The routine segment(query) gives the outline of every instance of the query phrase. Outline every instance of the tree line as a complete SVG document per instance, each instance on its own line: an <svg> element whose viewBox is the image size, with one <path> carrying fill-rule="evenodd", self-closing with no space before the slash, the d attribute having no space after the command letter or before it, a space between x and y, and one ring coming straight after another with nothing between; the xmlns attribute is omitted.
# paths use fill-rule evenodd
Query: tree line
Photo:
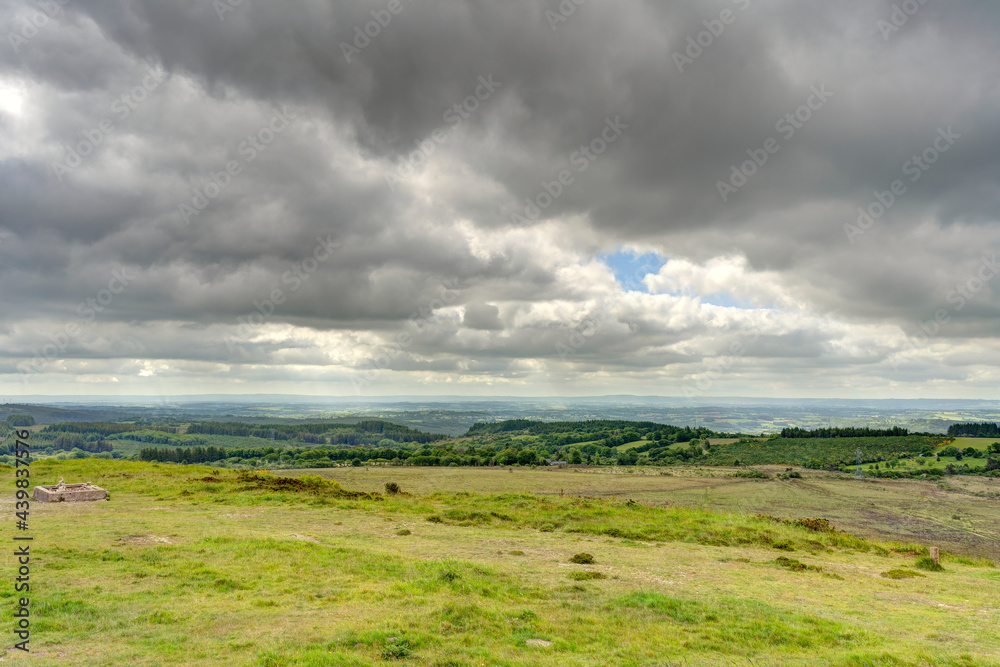
<svg viewBox="0 0 1000 667"><path fill-rule="evenodd" d="M885 429L875 429L864 427L847 427L821 428L813 430L807 430L796 427L791 428L784 428L780 433L780 438L847 438L870 437L899 437L909 435L908 429L900 427L893 427Z"/></svg>
<svg viewBox="0 0 1000 667"><path fill-rule="evenodd" d="M155 427L141 427L131 423L126 424L120 423L92 422L61 422L48 425L41 430L42 433L53 433L57 432L87 434L94 434L104 436L147 428L151 430L163 430Z"/></svg>
<svg viewBox="0 0 1000 667"><path fill-rule="evenodd" d="M948 436L983 437L1000 437L1000 426L996 423L982 422L984 423L958 423L950 425L947 432Z"/></svg>
<svg viewBox="0 0 1000 667"><path fill-rule="evenodd" d="M405 426L379 420L367 420L352 424L332 424L328 423L288 425L286 424L258 425L239 422L200 422L191 424L186 431L190 434L223 435L280 440L300 439L300 441L321 444L327 440L321 435L331 431L331 443L351 445L373 444L385 438L400 442L428 443L447 438L445 435L422 432Z"/></svg>
<svg viewBox="0 0 1000 667"><path fill-rule="evenodd" d="M205 447L197 446L182 448L143 448L138 455L138 460L147 461L186 463L205 463L223 461L231 459L279 461L283 458L287 460L294 460L303 467L324 467L324 464L338 462L380 460L390 461L397 460L401 462L413 459L410 463L414 465L436 465L432 462L420 463L416 461L436 461L442 458L431 451L413 452L402 449L386 448L367 449L359 448L338 448L290 449L278 447L244 448L227 448L212 446Z"/></svg>
<svg viewBox="0 0 1000 667"><path fill-rule="evenodd" d="M528 419L514 419L497 422L478 422L469 428L464 437L514 432L523 432L529 435L560 434L558 435L575 434L613 433L631 431L641 434L657 432L667 435L678 433L698 433L705 437L723 437L724 435L705 429L692 429L688 426L682 427L646 421L610 420L595 420L546 422Z"/></svg>

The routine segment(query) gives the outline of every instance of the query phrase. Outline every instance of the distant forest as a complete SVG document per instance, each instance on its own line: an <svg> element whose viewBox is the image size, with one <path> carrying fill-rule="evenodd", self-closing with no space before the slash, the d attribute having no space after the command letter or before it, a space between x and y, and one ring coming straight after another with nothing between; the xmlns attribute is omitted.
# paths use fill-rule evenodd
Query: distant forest
<svg viewBox="0 0 1000 667"><path fill-rule="evenodd" d="M392 439L397 442L409 442L426 443L444 439L447 435L426 433L404 426L379 420L367 420L352 424L331 424L327 423L290 425L256 425L237 422L203 422L190 424L186 432L190 434L225 435L280 440L291 440L306 434L320 434L333 430L342 433L334 433L332 442L336 444L358 445L375 443L384 438ZM313 442L314 440L307 438L303 441Z"/></svg>
<svg viewBox="0 0 1000 667"><path fill-rule="evenodd" d="M947 432L947 436L986 437L1000 437L1000 428L997 423L982 422L984 423L958 423L950 425Z"/></svg>

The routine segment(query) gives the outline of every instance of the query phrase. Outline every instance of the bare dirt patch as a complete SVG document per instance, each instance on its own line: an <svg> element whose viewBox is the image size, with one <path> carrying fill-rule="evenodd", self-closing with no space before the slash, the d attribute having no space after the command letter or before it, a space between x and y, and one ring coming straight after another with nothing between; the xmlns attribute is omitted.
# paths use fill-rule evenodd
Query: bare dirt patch
<svg viewBox="0 0 1000 667"><path fill-rule="evenodd" d="M527 639L525 644L529 646L542 647L549 647L553 645L553 642L551 641L540 639Z"/></svg>

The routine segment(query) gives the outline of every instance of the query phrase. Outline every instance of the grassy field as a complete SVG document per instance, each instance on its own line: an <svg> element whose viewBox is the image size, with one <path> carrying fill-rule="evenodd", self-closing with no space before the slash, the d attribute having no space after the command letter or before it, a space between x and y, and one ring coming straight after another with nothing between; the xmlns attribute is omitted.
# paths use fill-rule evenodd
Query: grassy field
<svg viewBox="0 0 1000 667"><path fill-rule="evenodd" d="M794 464L805 465L813 460L823 467L831 464L848 463L856 461L856 451L861 450L864 461L874 460L878 456L888 458L907 453L920 453L923 447L935 448L947 439L943 436L910 436L895 437L784 438L757 439L712 447L707 464L722 465L738 460L743 464Z"/></svg>
<svg viewBox="0 0 1000 667"><path fill-rule="evenodd" d="M352 489L380 491L388 481L422 495L443 491L485 493L528 493L544 496L585 496L662 505L671 504L722 512L757 513L786 517L821 516L851 533L879 540L917 541L960 552L1000 560L1000 514L1000 478L950 477L940 482L931 480L854 480L850 475L798 469L801 479L779 479L786 466L757 466L772 477L766 480L733 477L735 469L679 466L667 468L637 467L631 468L521 469L419 468L343 468L306 471L335 480Z"/></svg>
<svg viewBox="0 0 1000 667"><path fill-rule="evenodd" d="M816 532L783 519L786 513L773 507L774 520L744 512L714 513L704 507L730 507L740 497L800 504L793 516L809 516L821 497L810 485L847 493L850 482L811 478L790 483L722 477L719 470L691 470L684 476L436 468L326 469L323 474L348 475L349 489L379 491L391 480L413 495L356 494L316 477L289 478L208 468L94 460L35 462L33 482L91 481L111 490L110 502L32 504L32 656L9 651L2 660L11 665L432 665L436 666L871 665L1000 665L1000 636L995 601L1000 572L983 559L945 555L942 573L918 568L925 546L881 544L840 532ZM964 492L880 483L855 485L854 503L877 497L881 503L919 489L986 503ZM14 558L1 559L3 575L13 580ZM594 563L571 562L579 553L592 554ZM14 593L6 585L0 591L11 609Z"/></svg>
<svg viewBox="0 0 1000 667"><path fill-rule="evenodd" d="M642 439L622 444L615 447L618 451L623 451L637 447L643 445L648 444L649 441ZM588 443L580 443L583 444L590 444Z"/></svg>
<svg viewBox="0 0 1000 667"><path fill-rule="evenodd" d="M969 447L985 451L989 448L991 444L999 440L996 438L955 437L950 444L963 450Z"/></svg>

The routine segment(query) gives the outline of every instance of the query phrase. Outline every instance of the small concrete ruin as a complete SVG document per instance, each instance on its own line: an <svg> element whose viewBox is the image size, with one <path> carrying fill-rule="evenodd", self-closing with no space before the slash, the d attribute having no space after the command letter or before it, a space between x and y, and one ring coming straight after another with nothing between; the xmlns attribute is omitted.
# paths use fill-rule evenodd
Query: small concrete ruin
<svg viewBox="0 0 1000 667"><path fill-rule="evenodd" d="M82 483L66 484L61 477L59 483L54 485L34 487L34 499L40 502L69 502L103 500L108 498L108 492L104 489L88 482Z"/></svg>

